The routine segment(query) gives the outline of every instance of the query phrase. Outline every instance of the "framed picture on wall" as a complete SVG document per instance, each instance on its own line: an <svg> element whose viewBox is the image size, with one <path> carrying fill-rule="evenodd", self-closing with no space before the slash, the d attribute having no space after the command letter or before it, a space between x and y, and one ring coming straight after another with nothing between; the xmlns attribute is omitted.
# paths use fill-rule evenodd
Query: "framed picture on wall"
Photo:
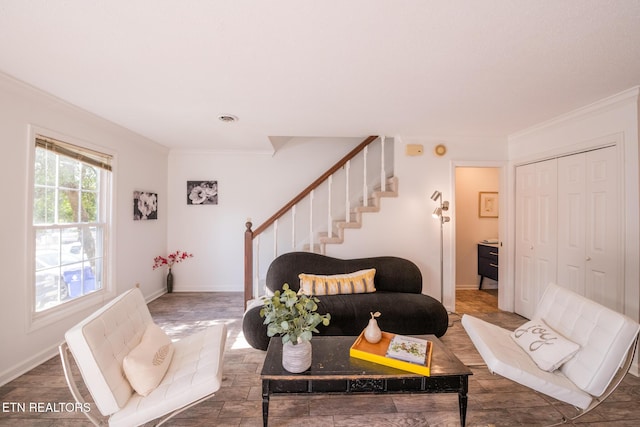
<svg viewBox="0 0 640 427"><path fill-rule="evenodd" d="M158 217L158 197L157 193L142 191L133 191L133 220L156 220Z"/></svg>
<svg viewBox="0 0 640 427"><path fill-rule="evenodd" d="M479 218L498 218L499 208L499 203L498 192L479 192Z"/></svg>
<svg viewBox="0 0 640 427"><path fill-rule="evenodd" d="M218 181L207 180L209 181L187 181L187 205L218 205Z"/></svg>

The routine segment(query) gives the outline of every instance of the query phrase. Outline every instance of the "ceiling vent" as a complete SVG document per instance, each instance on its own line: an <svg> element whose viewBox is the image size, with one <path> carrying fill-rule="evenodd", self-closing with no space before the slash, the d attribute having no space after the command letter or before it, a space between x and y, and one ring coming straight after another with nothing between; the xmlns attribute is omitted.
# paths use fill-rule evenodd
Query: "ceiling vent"
<svg viewBox="0 0 640 427"><path fill-rule="evenodd" d="M239 118L233 115L224 114L219 116L218 115L218 119L223 122L228 123L237 122Z"/></svg>

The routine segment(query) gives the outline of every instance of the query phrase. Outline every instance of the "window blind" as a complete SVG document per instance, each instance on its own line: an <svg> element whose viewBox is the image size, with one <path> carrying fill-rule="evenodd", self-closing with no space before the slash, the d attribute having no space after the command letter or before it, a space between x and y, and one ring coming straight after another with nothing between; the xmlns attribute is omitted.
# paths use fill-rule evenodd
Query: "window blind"
<svg viewBox="0 0 640 427"><path fill-rule="evenodd" d="M42 148L56 153L57 154L72 158L102 169L110 171L112 170L112 156L107 154L74 145L51 138L38 135L36 137L36 147Z"/></svg>

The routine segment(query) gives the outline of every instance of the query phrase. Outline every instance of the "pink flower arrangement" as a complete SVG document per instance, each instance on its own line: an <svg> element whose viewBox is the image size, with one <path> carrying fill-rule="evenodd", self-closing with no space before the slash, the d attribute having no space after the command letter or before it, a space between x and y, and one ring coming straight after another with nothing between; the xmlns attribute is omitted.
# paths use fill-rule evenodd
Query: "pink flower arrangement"
<svg viewBox="0 0 640 427"><path fill-rule="evenodd" d="M154 263L153 268L154 270L164 266L168 266L170 270L174 264L179 263L189 258L193 257L193 254L182 251L177 251L170 254L166 257L158 256L154 258Z"/></svg>

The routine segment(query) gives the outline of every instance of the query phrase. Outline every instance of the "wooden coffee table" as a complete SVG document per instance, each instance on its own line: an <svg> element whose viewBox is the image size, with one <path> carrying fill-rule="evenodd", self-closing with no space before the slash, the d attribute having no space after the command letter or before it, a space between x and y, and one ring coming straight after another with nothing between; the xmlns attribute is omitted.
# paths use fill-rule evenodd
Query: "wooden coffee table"
<svg viewBox="0 0 640 427"><path fill-rule="evenodd" d="M290 373L282 367L282 343L280 337L274 337L270 341L261 375L263 404L263 425L268 426L269 397L274 394L299 393L338 393L345 394L370 393L458 393L460 420L460 424L464 427L466 420L468 376L472 374L471 370L466 366L433 335L417 335L417 337L433 341L431 375L427 377L355 358L350 357L349 350L357 337L337 336L317 336L312 339L313 355L312 366L306 372L299 374Z"/></svg>

